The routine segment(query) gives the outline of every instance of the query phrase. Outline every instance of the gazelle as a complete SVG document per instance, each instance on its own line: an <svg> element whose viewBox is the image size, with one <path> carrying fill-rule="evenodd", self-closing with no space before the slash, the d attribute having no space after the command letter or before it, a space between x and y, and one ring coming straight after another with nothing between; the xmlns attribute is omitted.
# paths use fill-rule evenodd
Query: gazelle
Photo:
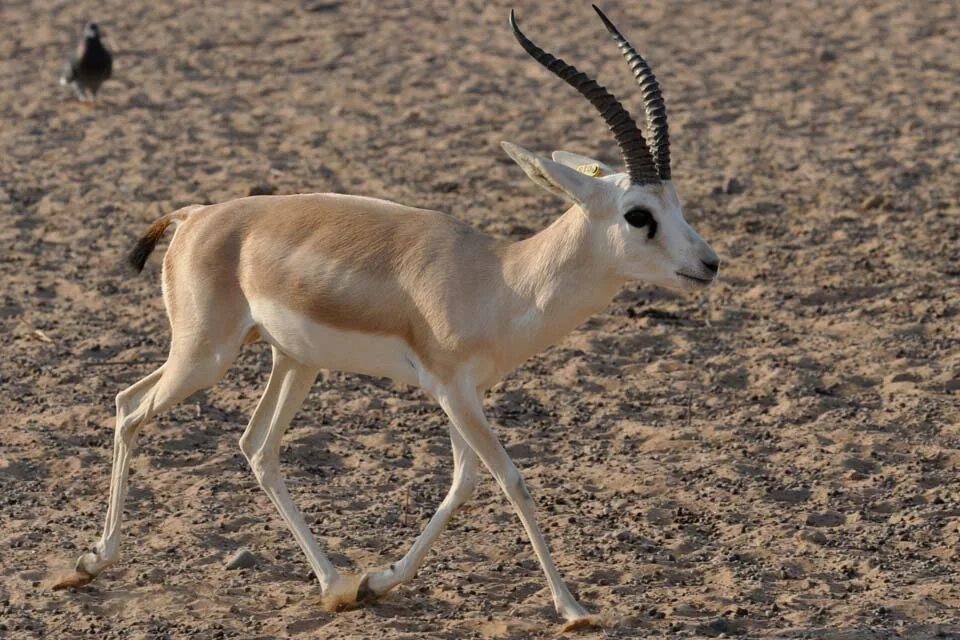
<svg viewBox="0 0 960 640"><path fill-rule="evenodd" d="M273 364L267 387L239 443L256 477L301 546L332 609L375 599L414 577L428 551L459 506L472 496L481 462L488 468L517 512L544 571L559 615L573 628L593 623L586 609L576 601L561 578L535 519L534 506L523 480L483 414L482 393L525 360L555 342L609 303L625 282L636 279L681 290L699 290L716 278L719 257L685 221L671 178L666 113L658 84L646 63L609 20L597 9L641 86L652 143L649 147L634 120L612 94L586 75L542 50L521 32L511 11L510 23L517 40L534 59L578 90L600 113L618 142L626 168L625 174L595 160L567 152L555 152L551 161L505 141L502 146L536 184L572 202L572 207L547 228L525 240L512 242L487 235L447 215L370 198L331 194L250 197L215 205L186 207L154 221L129 258L139 271L169 225L178 225L163 261L162 291L172 330L169 357L160 368L118 394L113 468L105 528L95 547L77 560L75 572L56 583L58 588L85 584L118 559L122 508L127 490L128 465L137 432L152 417L222 377L244 344L260 338L272 346ZM287 492L279 466L280 439L322 367L386 377L421 388L437 401L449 418L454 466L452 487L406 555L390 567L355 578L341 575L325 556Z"/></svg>

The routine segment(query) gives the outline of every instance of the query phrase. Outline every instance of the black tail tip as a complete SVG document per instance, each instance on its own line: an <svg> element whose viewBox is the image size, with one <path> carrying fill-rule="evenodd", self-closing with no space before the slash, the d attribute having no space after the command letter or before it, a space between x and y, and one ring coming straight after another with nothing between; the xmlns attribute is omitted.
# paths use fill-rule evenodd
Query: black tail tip
<svg viewBox="0 0 960 640"><path fill-rule="evenodd" d="M150 255L154 249L157 241L147 236L139 239L135 246L128 255L126 261L128 266L136 273L142 272Z"/></svg>
<svg viewBox="0 0 960 640"><path fill-rule="evenodd" d="M166 228L170 225L172 220L170 216L164 216L153 223L142 237L138 241L128 256L127 261L130 267L138 273L144 269L147 260L156 247L162 236Z"/></svg>

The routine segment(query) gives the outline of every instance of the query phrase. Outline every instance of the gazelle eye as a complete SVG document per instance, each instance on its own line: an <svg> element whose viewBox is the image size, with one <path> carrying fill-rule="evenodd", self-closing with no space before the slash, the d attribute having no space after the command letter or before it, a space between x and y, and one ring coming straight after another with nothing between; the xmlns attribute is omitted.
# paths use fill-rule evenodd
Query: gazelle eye
<svg viewBox="0 0 960 640"><path fill-rule="evenodd" d="M644 227L648 227L648 238L653 238L657 230L657 223L652 214L649 210L643 207L635 207L627 212L624 216L627 222L632 226L640 228Z"/></svg>

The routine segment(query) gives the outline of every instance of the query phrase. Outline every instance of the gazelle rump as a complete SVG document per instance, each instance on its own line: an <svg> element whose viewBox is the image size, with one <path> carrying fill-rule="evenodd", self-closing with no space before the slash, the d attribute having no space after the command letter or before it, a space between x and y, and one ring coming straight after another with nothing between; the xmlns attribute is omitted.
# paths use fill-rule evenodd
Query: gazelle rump
<svg viewBox="0 0 960 640"><path fill-rule="evenodd" d="M678 195L669 177L669 142L660 88L647 65L601 13L642 86L654 148L649 148L638 126L615 98L589 77L537 47L521 33L511 13L514 35L532 56L577 89L598 109L619 143L628 172L621 173L591 158L558 151L549 160L506 142L504 148L534 182L573 203L551 226L527 239L514 242L489 236L448 215L370 198L332 194L250 197L215 205L187 207L155 221L130 256L139 270L169 225L177 227L163 260L162 289L172 333L169 357L161 367L117 396L115 450L106 524L100 541L56 587L85 584L119 558L119 537L130 453L138 430L147 420L198 390L217 383L246 342L261 339L272 345L273 366L267 387L239 443L254 474L303 549L331 608L374 599L414 577L426 554L457 508L474 492L480 461L488 468L519 515L545 573L558 612L572 628L592 621L564 584L536 522L533 503L520 475L483 415L482 394L524 360L558 340L611 301L625 282L637 279L682 290L700 289L714 280L719 264L717 256L684 220ZM305 398L320 368L384 376L419 387L436 400L450 419L454 470L451 490L405 556L389 567L354 579L341 575L326 558L287 492L279 468L281 436Z"/></svg>

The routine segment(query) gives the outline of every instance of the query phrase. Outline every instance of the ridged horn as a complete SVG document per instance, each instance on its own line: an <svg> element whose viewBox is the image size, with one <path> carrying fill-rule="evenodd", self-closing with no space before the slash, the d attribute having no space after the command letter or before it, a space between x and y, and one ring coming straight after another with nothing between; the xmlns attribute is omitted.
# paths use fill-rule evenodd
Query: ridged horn
<svg viewBox="0 0 960 640"><path fill-rule="evenodd" d="M671 173L668 125L666 108L658 81L648 64L617 28L597 6L593 7L616 42L642 90L644 105L651 143L651 150L655 161L658 174L661 180L670 180Z"/></svg>
<svg viewBox="0 0 960 640"><path fill-rule="evenodd" d="M527 53L543 66L574 88L592 104L601 115L613 134L618 145L625 165L632 182L639 184L658 183L660 179L650 150L642 134L635 121L613 94L586 74L540 48L522 33L517 23L515 12L511 9L510 18L510 25L517 40Z"/></svg>

